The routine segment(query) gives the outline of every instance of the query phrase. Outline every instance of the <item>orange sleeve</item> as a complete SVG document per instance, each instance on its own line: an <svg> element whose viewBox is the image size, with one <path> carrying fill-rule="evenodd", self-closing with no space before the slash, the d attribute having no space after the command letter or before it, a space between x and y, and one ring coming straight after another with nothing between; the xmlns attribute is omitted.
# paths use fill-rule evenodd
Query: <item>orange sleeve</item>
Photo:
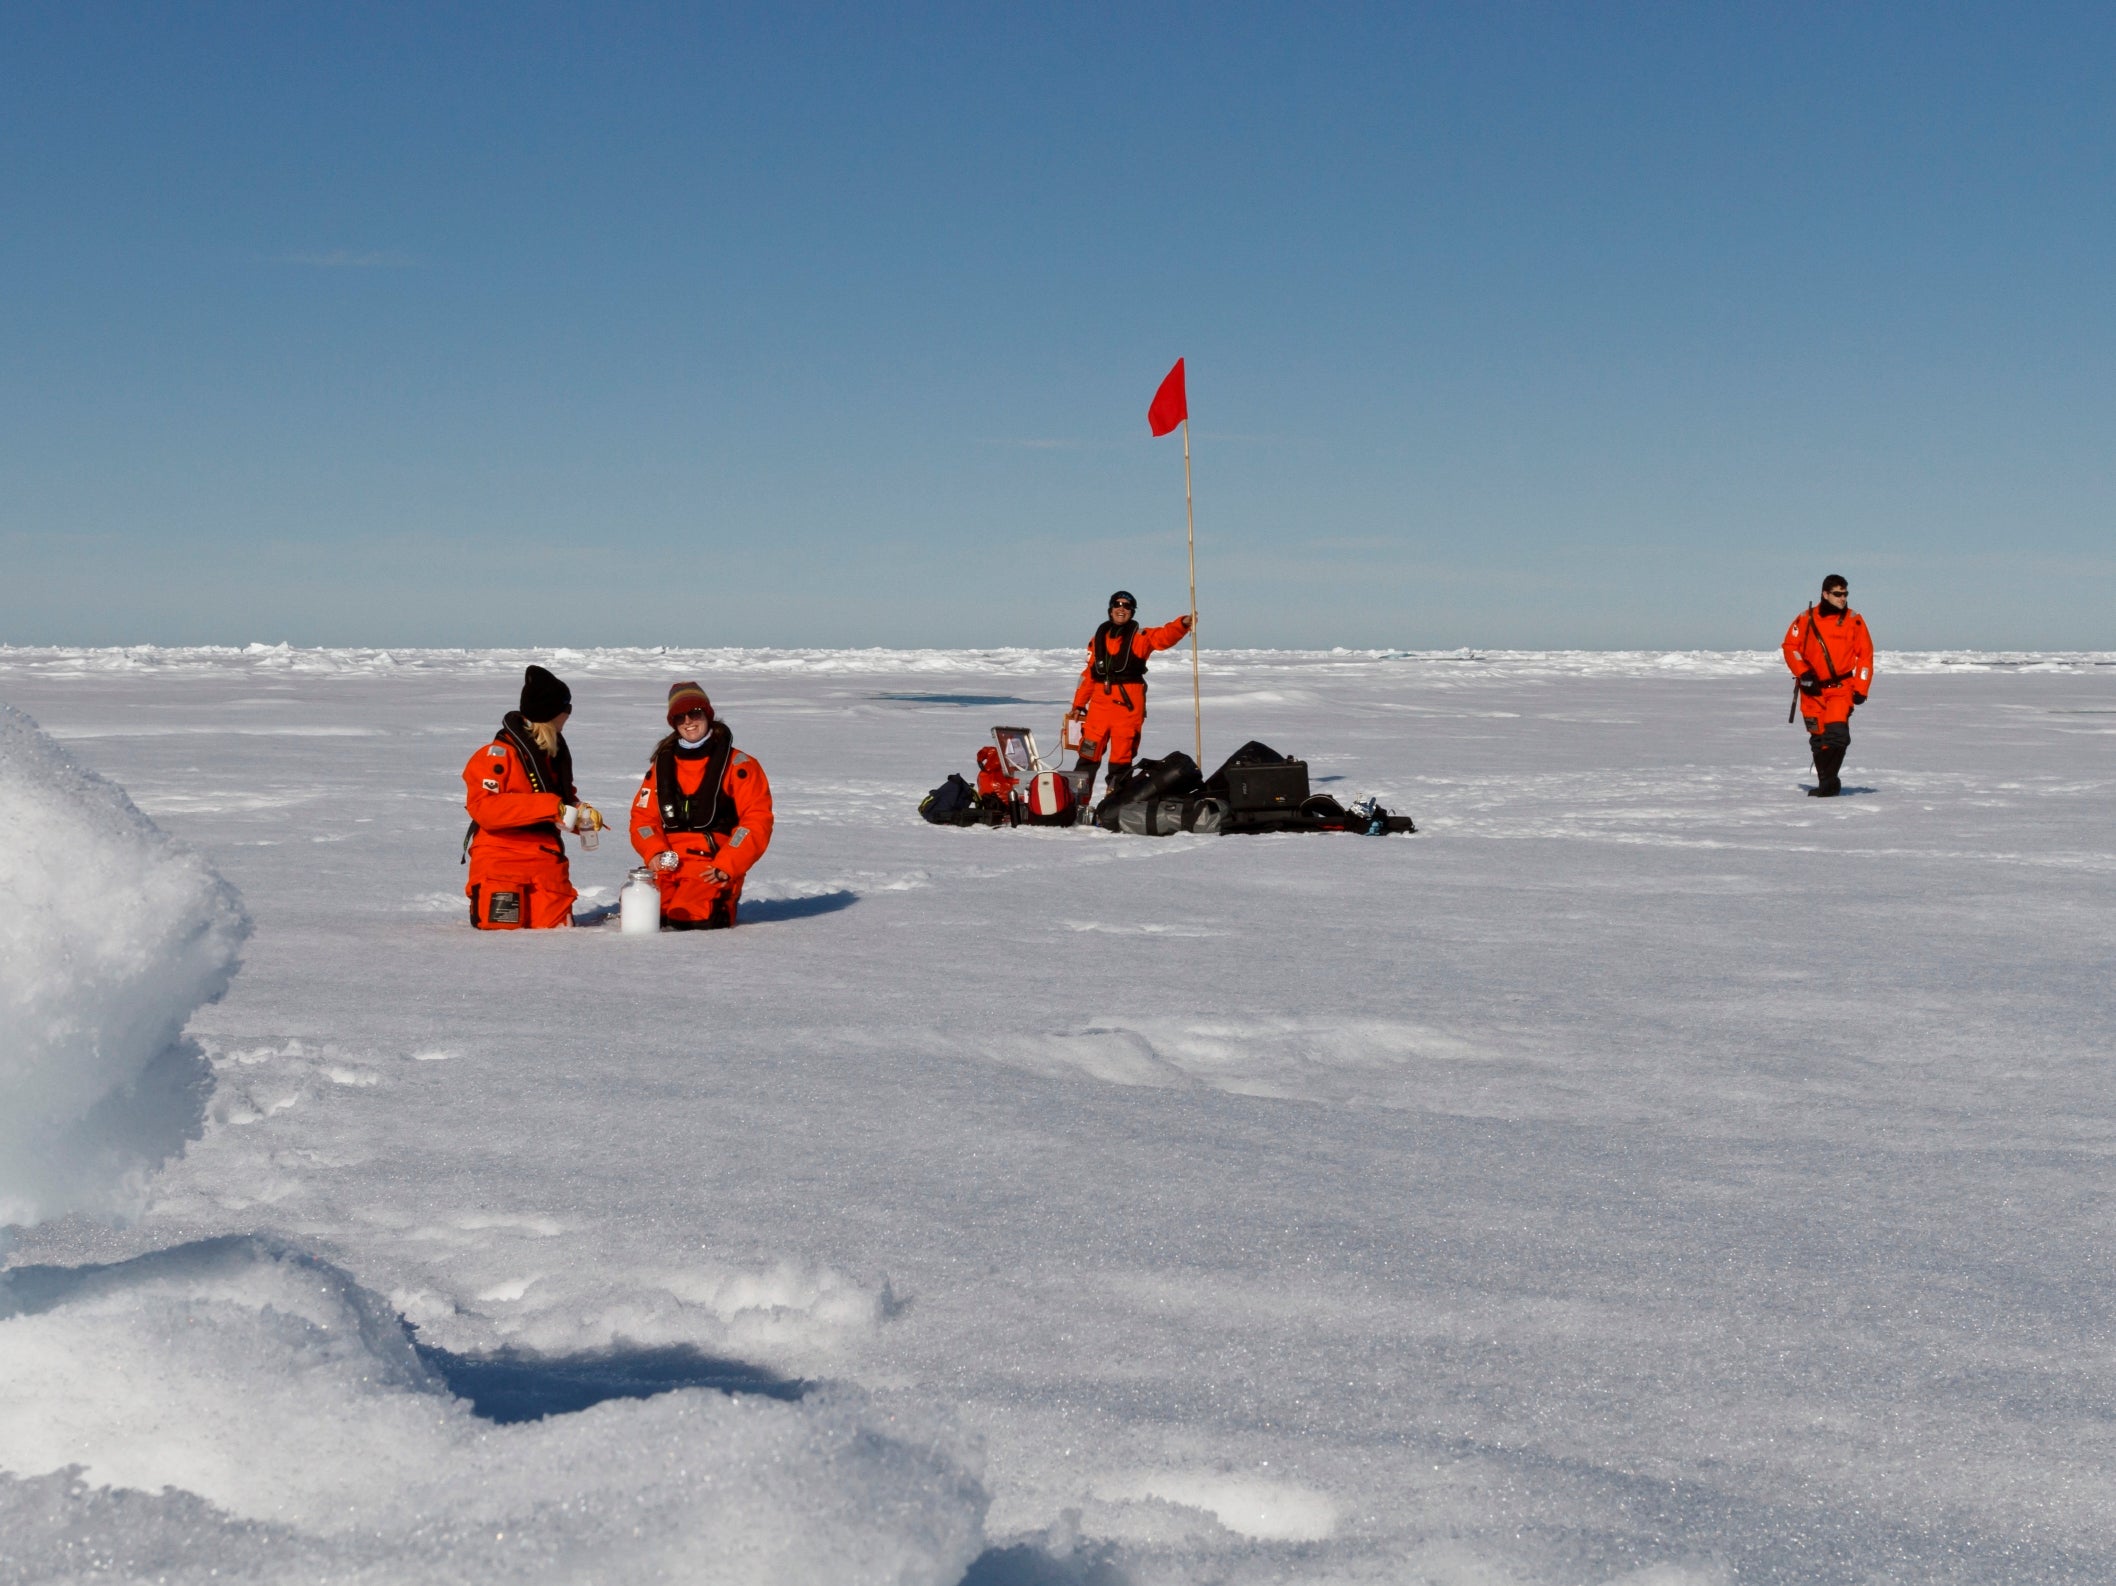
<svg viewBox="0 0 2116 1586"><path fill-rule="evenodd" d="M760 764L738 750L732 756L721 786L733 799L737 825L720 845L712 862L731 877L739 879L763 856L772 838L775 816L768 780Z"/></svg>
<svg viewBox="0 0 2116 1586"><path fill-rule="evenodd" d="M558 821L564 805L556 793L540 793L524 790L527 779L520 771L511 750L497 743L479 749L470 758L463 771L468 815L481 829L496 831L530 827Z"/></svg>
<svg viewBox="0 0 2116 1586"><path fill-rule="evenodd" d="M1804 675L1813 670L1805 655L1805 627L1809 614L1805 610L1795 617L1782 643L1782 655L1789 669L1796 678Z"/></svg>
<svg viewBox="0 0 2116 1586"><path fill-rule="evenodd" d="M663 828L655 769L650 765L632 804L628 817L628 833L633 847L643 859L650 860L670 847Z"/></svg>
<svg viewBox="0 0 2116 1586"><path fill-rule="evenodd" d="M1092 639L1086 648L1087 662L1082 671L1072 702L1072 709L1078 711L1086 708L1093 694L1094 643Z"/></svg>
<svg viewBox="0 0 2116 1586"><path fill-rule="evenodd" d="M1188 616L1182 616L1153 629L1143 629L1133 637L1133 650L1141 657L1166 649L1180 642L1190 629Z"/></svg>
<svg viewBox="0 0 2116 1586"><path fill-rule="evenodd" d="M1852 674L1856 690L1862 694L1870 691L1873 672L1874 650L1869 631L1861 616L1856 630Z"/></svg>

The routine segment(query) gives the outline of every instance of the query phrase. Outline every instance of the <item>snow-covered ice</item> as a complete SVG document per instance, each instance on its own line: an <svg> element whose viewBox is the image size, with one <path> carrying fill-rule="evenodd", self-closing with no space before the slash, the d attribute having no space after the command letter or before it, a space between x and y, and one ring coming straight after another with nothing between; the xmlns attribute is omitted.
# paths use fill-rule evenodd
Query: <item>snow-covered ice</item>
<svg viewBox="0 0 2116 1586"><path fill-rule="evenodd" d="M189 1020L212 1083L189 1091L191 1140L114 1227L106 1195L16 1231L0 1284L0 1579L1123 1582L2102 1582L2116 1577L2116 1374L2109 1247L2116 656L1883 654L1836 802L1811 801L1783 670L1770 654L1222 653L1208 658L1207 754L1254 736L1306 756L1321 787L1412 812L1419 837L1147 838L926 828L914 803L1005 720L1055 738L1071 652L390 652L247 649L0 650L0 693L185 847L131 870L93 857L122 827L106 787L73 877L120 890L133 979L13 929L4 975L138 1035L96 1047L74 1115L144 1071L225 975L242 914L193 852L231 883L257 924L231 987ZM582 791L609 810L636 788L668 681L696 675L774 780L781 822L736 933L627 939L614 929L479 937L463 919L459 767L508 706L527 658L570 680ZM1188 746L1187 688L1166 658L1147 748ZM585 909L613 903L630 851L613 841L574 863ZM59 813L15 803L17 853L52 853ZM10 1195L26 1137L0 1120Z"/></svg>
<svg viewBox="0 0 2116 1586"><path fill-rule="evenodd" d="M0 703L0 803L10 830L0 849L0 1226L30 1224L73 1209L130 1209L144 1192L145 1175L194 1131L203 1063L179 1035L194 1009L224 992L249 923L235 897L200 856L171 843L116 786L76 765L24 715Z"/></svg>

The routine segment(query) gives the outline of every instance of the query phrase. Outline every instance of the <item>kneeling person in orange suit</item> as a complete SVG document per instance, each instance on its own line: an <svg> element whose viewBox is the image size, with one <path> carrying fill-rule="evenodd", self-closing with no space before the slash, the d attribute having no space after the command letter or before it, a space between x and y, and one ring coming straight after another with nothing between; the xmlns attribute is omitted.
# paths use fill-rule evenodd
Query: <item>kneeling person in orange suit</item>
<svg viewBox="0 0 2116 1586"><path fill-rule="evenodd" d="M1128 591L1119 590L1110 597L1108 619L1098 627L1088 647L1088 660L1072 703L1071 719L1082 722L1080 764L1087 772L1081 791L1084 799L1092 787L1096 768L1106 758L1109 764L1107 789L1114 793L1128 781L1146 718L1146 662L1149 655L1177 644L1193 627L1188 614L1153 629L1141 629L1135 619L1136 601Z"/></svg>
<svg viewBox="0 0 2116 1586"><path fill-rule="evenodd" d="M541 666L528 666L517 711L508 713L491 743L473 754L463 771L470 825L465 840L471 920L480 929L570 927L574 898L561 831L592 832L602 829L600 812L580 801L573 783L570 750L561 733L571 709L570 691L562 681Z"/></svg>
<svg viewBox="0 0 2116 1586"><path fill-rule="evenodd" d="M686 681L670 687L666 718L674 730L660 742L632 809L631 843L653 871L661 894L663 924L672 929L708 929L735 925L744 878L769 845L774 822L771 794L762 766L732 745L729 727L717 720L709 700L698 683Z"/></svg>

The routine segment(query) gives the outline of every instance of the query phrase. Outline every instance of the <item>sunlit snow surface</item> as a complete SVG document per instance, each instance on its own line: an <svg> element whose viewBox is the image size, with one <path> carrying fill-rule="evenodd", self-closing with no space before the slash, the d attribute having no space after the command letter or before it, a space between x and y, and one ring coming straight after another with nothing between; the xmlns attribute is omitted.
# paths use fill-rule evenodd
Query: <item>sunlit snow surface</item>
<svg viewBox="0 0 2116 1586"><path fill-rule="evenodd" d="M1218 654L1206 670L1208 760L1253 736L1307 757L1320 787L1413 813L1418 837L1167 838L926 828L914 803L1004 721L1054 739L1073 671L1064 652L324 652L0 650L0 693L235 885L257 926L230 993L191 1022L216 1078L196 1139L122 1232L67 1218L17 1236L0 1314L1 1579L722 1580L1053 1582L2105 1582L2116 1577L2116 1326L2110 1258L2116 953L2116 655L1883 655L1835 803L1814 802L1782 667L1756 654ZM570 680L582 791L613 811L636 789L668 682L695 675L773 778L781 819L737 933L626 940L613 930L475 937L463 919L459 767L508 707L528 658ZM594 1374L691 1360L757 1392L698 1387L506 1424L474 1415L465 1361ZM1187 665L1158 660L1148 751L1189 746ZM612 901L630 853L616 840L574 863L586 908Z"/></svg>

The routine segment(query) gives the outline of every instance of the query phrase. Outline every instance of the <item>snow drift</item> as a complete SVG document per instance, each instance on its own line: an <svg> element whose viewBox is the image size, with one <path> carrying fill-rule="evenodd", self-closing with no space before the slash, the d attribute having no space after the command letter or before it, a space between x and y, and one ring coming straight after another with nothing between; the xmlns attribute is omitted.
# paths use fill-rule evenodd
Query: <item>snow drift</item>
<svg viewBox="0 0 2116 1586"><path fill-rule="evenodd" d="M0 704L0 806L8 813L8 841L0 846L0 1224L30 1224L68 1211L121 1212L135 1208L146 1174L196 1130L204 1065L180 1040L192 1011L226 991L250 923L237 897L201 857L167 838L116 785L73 764L26 715Z"/></svg>
<svg viewBox="0 0 2116 1586"><path fill-rule="evenodd" d="M194 1242L107 1266L14 1268L0 1273L0 1556L0 1580L73 1578L86 1557L118 1562L128 1577L203 1581L402 1580L455 1583L677 1580L747 1586L953 1586L980 1549L985 1501L972 1454L939 1422L872 1408L857 1391L822 1389L794 1404L693 1388L505 1427L480 1419L428 1369L387 1304L340 1269L277 1240L238 1236Z"/></svg>

